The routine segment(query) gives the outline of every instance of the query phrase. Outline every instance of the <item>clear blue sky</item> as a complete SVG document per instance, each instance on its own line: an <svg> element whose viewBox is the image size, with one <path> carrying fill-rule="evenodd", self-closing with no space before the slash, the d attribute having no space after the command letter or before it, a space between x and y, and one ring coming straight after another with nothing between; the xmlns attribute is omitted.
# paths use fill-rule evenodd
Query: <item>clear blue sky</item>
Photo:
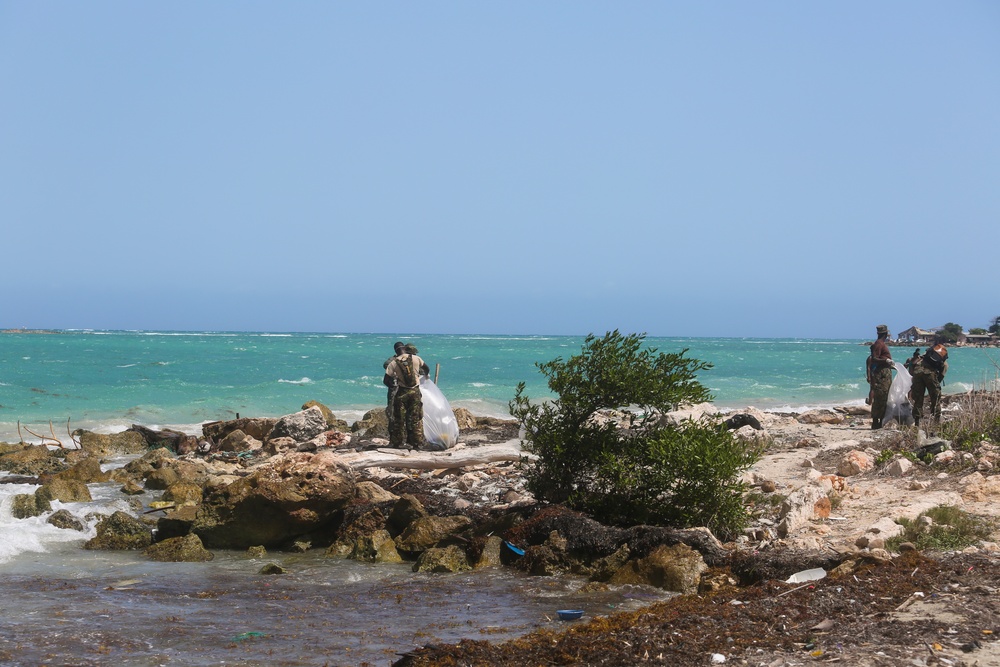
<svg viewBox="0 0 1000 667"><path fill-rule="evenodd" d="M3 254L0 327L464 333L602 333L610 329L685 336L872 337L875 324L984 327L1000 312L1000 2L813 2L61 2L0 0L0 208Z"/></svg>

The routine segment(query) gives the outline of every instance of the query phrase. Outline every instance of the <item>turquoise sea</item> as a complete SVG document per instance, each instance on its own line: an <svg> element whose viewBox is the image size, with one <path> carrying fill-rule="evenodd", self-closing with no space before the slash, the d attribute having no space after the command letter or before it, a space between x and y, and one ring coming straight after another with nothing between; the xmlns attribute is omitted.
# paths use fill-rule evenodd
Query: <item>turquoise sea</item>
<svg viewBox="0 0 1000 667"><path fill-rule="evenodd" d="M543 398L550 394L535 364L580 353L583 336L524 336L125 331L64 331L50 334L0 334L0 440L16 438L17 422L48 433L50 420L57 436L66 435L66 424L105 432L124 429L133 423L196 432L203 422L242 416L278 416L299 410L304 402L315 399L329 406L342 418L353 422L369 409L383 405L382 366L396 340L411 341L438 376L438 385L453 407L466 407L475 414L505 417L517 383L526 382L529 396ZM862 340L721 338L649 338L646 343L666 353L688 349L688 356L713 363L714 367L698 376L722 409L749 406L791 410L862 402L867 390L862 367L868 351ZM944 391L959 392L996 381L998 349L954 348ZM913 349L894 347L894 356L902 361Z"/></svg>
<svg viewBox="0 0 1000 667"><path fill-rule="evenodd" d="M504 416L517 384L525 381L529 397L545 398L549 390L534 364L579 353L583 336L413 335L295 333L108 331L64 331L50 334L0 334L0 441L16 439L17 422L48 434L50 420L58 437L66 434L66 424L105 432L125 429L133 423L197 432L201 423L241 416L278 416L299 410L304 401L317 400L331 407L339 417L353 422L369 409L383 405L382 363L391 353L394 340L412 341L437 375L439 387L452 404L481 415ZM868 351L864 341L825 339L649 338L647 344L667 353L688 349L688 356L715 364L699 376L722 409L752 406L768 409L802 410L814 406L861 403L867 391L862 368ZM945 392L960 392L996 381L1000 351L993 349L953 348ZM913 351L909 348L892 348L900 362Z"/></svg>

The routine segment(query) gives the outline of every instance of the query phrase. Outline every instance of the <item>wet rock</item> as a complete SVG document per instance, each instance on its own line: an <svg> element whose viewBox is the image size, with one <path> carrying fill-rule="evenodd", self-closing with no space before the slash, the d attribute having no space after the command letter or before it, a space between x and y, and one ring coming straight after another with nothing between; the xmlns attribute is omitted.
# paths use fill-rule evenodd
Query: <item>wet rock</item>
<svg viewBox="0 0 1000 667"><path fill-rule="evenodd" d="M104 517L97 525L97 536L83 544L83 549L96 550L137 550L144 549L152 543L152 532L150 527L141 521L121 511L116 511L112 515Z"/></svg>
<svg viewBox="0 0 1000 667"><path fill-rule="evenodd" d="M288 571L280 565L276 563L270 563L265 565L260 569L258 573L262 575L273 575L284 574Z"/></svg>
<svg viewBox="0 0 1000 667"><path fill-rule="evenodd" d="M58 472L66 468L66 464L57 452L53 451L42 445L20 447L0 456L0 470L5 470L14 475L26 475L37 476L47 472Z"/></svg>
<svg viewBox="0 0 1000 667"><path fill-rule="evenodd" d="M267 556L267 552L266 548L260 545L255 545L257 546L252 546L247 549L246 554L247 557L253 559L258 559L263 558Z"/></svg>
<svg viewBox="0 0 1000 667"><path fill-rule="evenodd" d="M419 518L409 524L406 528L396 539L396 547L401 551L413 553L418 553L437 546L441 543L454 538L464 532L472 526L472 520L468 517L460 515L445 517L428 516Z"/></svg>
<svg viewBox="0 0 1000 667"><path fill-rule="evenodd" d="M165 467L153 470L145 477L145 488L148 490L165 490L169 488L173 485L181 482L181 478L177 471L170 467Z"/></svg>
<svg viewBox="0 0 1000 667"><path fill-rule="evenodd" d="M186 505L167 511L165 515L157 520L157 534L159 539L163 540L168 538L185 536L190 533L197 515L197 507L193 505Z"/></svg>
<svg viewBox="0 0 1000 667"><path fill-rule="evenodd" d="M493 534L487 538L474 564L475 569L490 567L499 567L502 563L501 550L503 547L501 538Z"/></svg>
<svg viewBox="0 0 1000 667"><path fill-rule="evenodd" d="M400 563L404 561L396 549L393 539L387 531L379 530L370 534L361 536L356 539L349 556L353 560L368 562L391 563Z"/></svg>
<svg viewBox="0 0 1000 667"><path fill-rule="evenodd" d="M140 495L145 493L145 488L132 479L125 479L123 486L118 490L125 495Z"/></svg>
<svg viewBox="0 0 1000 667"><path fill-rule="evenodd" d="M173 502L176 505L198 505L202 500L203 491L200 485L189 482L179 481L169 486L163 494L161 500Z"/></svg>
<svg viewBox="0 0 1000 667"><path fill-rule="evenodd" d="M632 584L644 584L684 594L692 594L697 592L701 576L708 568L700 554L683 543L672 546L662 546L644 558L632 561L613 575L609 582L615 585Z"/></svg>
<svg viewBox="0 0 1000 667"><path fill-rule="evenodd" d="M11 517L18 519L24 519L40 515L51 510L51 505L48 499L33 493L31 494L18 494L13 496L11 500Z"/></svg>
<svg viewBox="0 0 1000 667"><path fill-rule="evenodd" d="M554 576L564 573L569 570L569 565L547 545L536 545L525 548L525 555L517 562L517 566L535 576Z"/></svg>
<svg viewBox="0 0 1000 667"><path fill-rule="evenodd" d="M193 529L208 548L246 548L253 545L278 546L310 533L331 527L338 523L345 508L355 497L353 476L341 472L334 454L325 452L317 454L288 454L254 470L251 474L226 485L206 488Z"/></svg>
<svg viewBox="0 0 1000 667"><path fill-rule="evenodd" d="M620 548L610 555L596 560L591 564L591 580L601 582L607 582L620 570L624 567L631 557L631 550L627 544L623 544Z"/></svg>
<svg viewBox="0 0 1000 667"><path fill-rule="evenodd" d="M411 523L420 518L428 516L427 512L420 501L414 496L410 494L403 494L400 498L394 505L387 519L387 526L391 534L395 536L401 534Z"/></svg>
<svg viewBox="0 0 1000 667"><path fill-rule="evenodd" d="M61 479L76 480L86 484L107 482L110 478L110 474L102 470L99 456L87 455L72 465L67 469L53 475Z"/></svg>
<svg viewBox="0 0 1000 667"><path fill-rule="evenodd" d="M92 499L88 486L83 482L73 479L66 479L59 477L54 477L35 492L37 496L42 497L48 500L57 500L64 503L73 502L90 502Z"/></svg>
<svg viewBox="0 0 1000 667"><path fill-rule="evenodd" d="M386 517L378 507L352 506L345 513L344 519L337 532L335 540L327 550L326 557L349 557L354 550L359 541L369 540L372 534L386 530Z"/></svg>
<svg viewBox="0 0 1000 667"><path fill-rule="evenodd" d="M200 539L195 534L189 534L184 536L171 538L153 544L145 549L144 554L152 560L162 562L206 562L214 559L214 554L204 548Z"/></svg>
<svg viewBox="0 0 1000 667"><path fill-rule="evenodd" d="M46 522L60 529L73 530L82 532L86 529L84 523L66 509L60 509L55 512L46 519Z"/></svg>
<svg viewBox="0 0 1000 667"><path fill-rule="evenodd" d="M140 454L148 450L147 442L141 434L135 431L126 431L114 434L100 434L84 430L76 430L73 435L79 440L82 449L90 454L100 457Z"/></svg>
<svg viewBox="0 0 1000 667"><path fill-rule="evenodd" d="M469 564L464 550L457 546L451 545L443 548L431 548L421 553L413 568L413 572L452 573L465 571L473 569Z"/></svg>
<svg viewBox="0 0 1000 667"><path fill-rule="evenodd" d="M122 482L128 478L141 480L153 470L162 466L162 461L175 458L174 454L165 448L160 448L146 452L140 457L131 461L123 467L111 471L111 478L116 481Z"/></svg>

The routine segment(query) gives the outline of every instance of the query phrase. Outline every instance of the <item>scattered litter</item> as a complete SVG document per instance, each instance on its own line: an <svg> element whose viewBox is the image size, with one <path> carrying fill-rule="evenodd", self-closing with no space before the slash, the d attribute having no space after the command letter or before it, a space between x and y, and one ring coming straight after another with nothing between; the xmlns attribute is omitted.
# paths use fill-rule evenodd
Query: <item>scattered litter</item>
<svg viewBox="0 0 1000 667"><path fill-rule="evenodd" d="M557 610L558 617L562 620L576 620L582 617L584 613L584 610Z"/></svg>
<svg viewBox="0 0 1000 667"><path fill-rule="evenodd" d="M515 554L519 556L523 556L526 552L524 550L517 547L509 542L505 541L503 543L505 547Z"/></svg>
<svg viewBox="0 0 1000 667"><path fill-rule="evenodd" d="M786 583L800 583L822 579L828 574L824 568L815 568L798 572L790 576L786 581Z"/></svg>
<svg viewBox="0 0 1000 667"><path fill-rule="evenodd" d="M252 631L248 632L245 632L235 636L232 640L234 642L238 642L250 639L266 637L266 635L261 632Z"/></svg>
<svg viewBox="0 0 1000 667"><path fill-rule="evenodd" d="M726 658L723 654L715 653L711 655L711 664L723 664L726 662Z"/></svg>

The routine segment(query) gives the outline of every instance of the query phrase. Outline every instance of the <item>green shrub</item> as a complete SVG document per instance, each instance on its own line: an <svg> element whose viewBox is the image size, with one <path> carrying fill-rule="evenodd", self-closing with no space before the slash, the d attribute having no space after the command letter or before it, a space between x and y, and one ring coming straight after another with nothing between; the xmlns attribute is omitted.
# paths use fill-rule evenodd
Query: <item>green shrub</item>
<svg viewBox="0 0 1000 667"><path fill-rule="evenodd" d="M932 508L920 514L916 520L901 519L897 522L905 528L902 534L887 541L887 547L894 550L904 542L910 542L923 550L953 550L962 549L988 538L995 527L994 523L990 520L970 514L954 506L943 506ZM924 516L929 517L933 522L928 526L919 519Z"/></svg>
<svg viewBox="0 0 1000 667"><path fill-rule="evenodd" d="M740 442L722 425L704 421L674 425L661 416L681 404L711 400L709 392L696 379L697 372L711 368L711 364L685 357L686 350L676 354L659 353L653 348L643 348L644 334L621 335L617 330L602 337L587 336L581 354L537 365L557 398L537 405L524 395L524 383L520 384L510 405L511 414L525 427L525 448L539 457L535 466L528 471L528 485L536 497L590 513L596 520L623 525L645 523L681 527L706 526L725 538L741 530L750 518L741 496L746 489L739 476L760 457L760 445ZM594 419L600 411L618 411L621 421Z"/></svg>

